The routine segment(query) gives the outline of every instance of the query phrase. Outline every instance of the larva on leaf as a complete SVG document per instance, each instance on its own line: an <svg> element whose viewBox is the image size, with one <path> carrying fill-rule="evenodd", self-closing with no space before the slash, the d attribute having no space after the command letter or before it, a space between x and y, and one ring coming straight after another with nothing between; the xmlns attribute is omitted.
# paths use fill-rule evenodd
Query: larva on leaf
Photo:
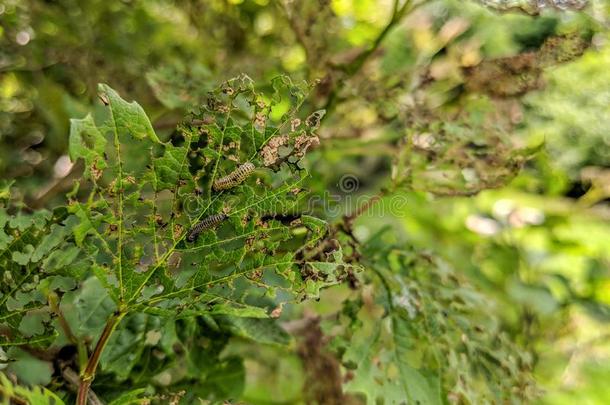
<svg viewBox="0 0 610 405"><path fill-rule="evenodd" d="M193 226L190 230L187 236L186 240L189 242L194 242L202 232L213 228L219 225L223 221L228 217L225 213L219 213L207 217L202 220Z"/></svg>
<svg viewBox="0 0 610 405"><path fill-rule="evenodd" d="M252 174L255 169L255 165L250 162L246 162L229 174L214 181L213 188L215 191L219 191L229 189L234 187L240 184L244 181Z"/></svg>

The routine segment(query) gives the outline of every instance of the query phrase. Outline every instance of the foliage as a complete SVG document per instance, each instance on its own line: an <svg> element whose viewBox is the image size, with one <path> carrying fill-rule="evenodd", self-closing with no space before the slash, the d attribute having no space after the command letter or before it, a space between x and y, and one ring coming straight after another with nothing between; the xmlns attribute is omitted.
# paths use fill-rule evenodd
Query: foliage
<svg viewBox="0 0 610 405"><path fill-rule="evenodd" d="M596 94L593 90L607 87L608 76L597 70L607 64L608 58L608 50L604 49L597 55L590 54L570 65L561 68L553 72L549 79L552 83L547 91L543 94L533 95L528 100L532 106L541 112L536 123L532 123L532 131L547 136L549 148L560 160L561 166L567 168L569 175L576 178L578 169L587 166L603 166L609 161L605 145L607 139L602 128L607 128L607 104L602 101L603 93ZM591 92L597 96L590 96ZM567 93L571 97L564 97ZM552 116L552 120L547 119Z"/></svg>
<svg viewBox="0 0 610 405"><path fill-rule="evenodd" d="M299 202L306 171L298 166L306 145L314 140L312 118L304 119L300 128L294 115L307 90L281 78L274 82L275 93L267 100L255 92L249 77L243 76L230 81L209 96L206 106L189 118L167 142L160 141L140 105L127 102L106 85L100 85L100 98L108 107L108 119L98 126L90 115L71 121L70 152L73 159L85 159L85 177L93 186L82 198L77 188L59 218L44 210L29 216L4 214L9 234L5 234L5 252L11 253L5 264L6 291L3 296L4 318L12 328L6 345L41 344L58 336L52 318L68 324L64 333L69 340L99 338L98 347L115 332L100 360L96 349L90 357L121 379L127 379L142 349L135 345L151 320L136 317L140 312L174 320L204 316L218 329L261 342L285 343L284 335L265 319L286 303L317 296L319 289L342 281L354 266L343 263L340 249L324 263L297 257L297 251L288 248L295 238L302 249L310 248L324 235L326 224L293 212ZM260 177L222 193L213 193L212 182L235 166L235 161L248 161L259 167ZM74 333L61 313L71 314L64 299L58 308L57 293L73 290L76 279L87 280L73 301L80 319ZM214 212L224 212L226 217L218 230L208 229L191 243L184 237L200 219ZM276 170L264 168L262 154L271 153L268 146L278 137L284 138L282 156L284 167L273 161ZM288 99L294 104L288 113L276 114L278 101ZM219 393L235 395L234 390L218 387ZM282 222L281 215L294 215L289 223ZM241 367L241 363L232 361L226 367ZM279 120L275 126L269 117L274 114ZM124 316L123 327L114 330ZM28 232L39 237L25 239Z"/></svg>
<svg viewBox="0 0 610 405"><path fill-rule="evenodd" d="M581 392L603 402L608 396L602 360L608 359L608 285L607 168L605 107L608 2L562 1L280 1L78 1L44 2L8 0L0 5L0 176L0 265L3 281L0 287L0 398L17 403L141 404L148 403L249 403L400 404L566 402Z"/></svg>
<svg viewBox="0 0 610 405"><path fill-rule="evenodd" d="M3 404L18 403L24 403L35 405L41 404L39 405L51 404L62 405L64 404L62 400L50 391L42 387L33 387L31 390L14 384L4 375L0 373L0 390L2 394Z"/></svg>

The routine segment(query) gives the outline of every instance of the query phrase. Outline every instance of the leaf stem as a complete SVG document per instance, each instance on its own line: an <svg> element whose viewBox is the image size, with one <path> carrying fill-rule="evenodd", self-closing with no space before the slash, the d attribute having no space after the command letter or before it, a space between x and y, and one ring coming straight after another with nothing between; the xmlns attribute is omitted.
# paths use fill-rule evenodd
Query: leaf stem
<svg viewBox="0 0 610 405"><path fill-rule="evenodd" d="M117 216L118 220L118 227L117 252L118 256L117 260L120 302L123 303L124 299L123 271L122 266L123 236L123 223L124 219L123 210L123 200L124 196L123 183L123 173L120 143L120 141L113 109L111 105L110 112L110 117L112 122L114 135L114 143L117 160L117 167L118 171L117 176L118 186L117 190L118 198L118 212Z"/></svg>
<svg viewBox="0 0 610 405"><path fill-rule="evenodd" d="M81 373L76 405L86 405L87 403L89 389L94 379L97 368L103 351L116 328L126 314L126 312L117 311L108 319L91 356L89 359L85 368Z"/></svg>
<svg viewBox="0 0 610 405"><path fill-rule="evenodd" d="M87 361L87 352L86 347L82 339L79 339L76 335L72 330L68 322L59 306L57 294L53 292L48 295L48 301L50 305L52 311L56 314L59 324L67 338L71 343L77 346L78 354L79 367L84 367Z"/></svg>

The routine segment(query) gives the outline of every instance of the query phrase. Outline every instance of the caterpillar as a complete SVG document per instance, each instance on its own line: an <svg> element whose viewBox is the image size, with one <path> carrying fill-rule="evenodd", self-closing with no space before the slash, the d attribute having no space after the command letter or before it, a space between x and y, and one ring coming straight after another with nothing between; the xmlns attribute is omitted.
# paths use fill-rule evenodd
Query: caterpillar
<svg viewBox="0 0 610 405"><path fill-rule="evenodd" d="M202 220L193 226L190 230L186 239L189 242L194 242L202 232L213 228L219 225L223 221L227 218L227 215L223 213L219 213L207 217Z"/></svg>
<svg viewBox="0 0 610 405"><path fill-rule="evenodd" d="M213 189L216 191L224 190L232 188L240 184L247 179L247 178L255 169L255 165L249 162L246 162L229 174L214 181L213 185Z"/></svg>

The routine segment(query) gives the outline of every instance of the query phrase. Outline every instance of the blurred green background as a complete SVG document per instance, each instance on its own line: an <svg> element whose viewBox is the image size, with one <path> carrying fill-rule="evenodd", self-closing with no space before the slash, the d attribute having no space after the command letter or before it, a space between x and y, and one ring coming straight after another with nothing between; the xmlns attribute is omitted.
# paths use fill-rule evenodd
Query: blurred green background
<svg viewBox="0 0 610 405"><path fill-rule="evenodd" d="M28 207L52 206L61 202L75 172L67 157L69 119L101 107L96 95L96 83L106 83L143 106L160 134L167 136L184 115L221 81L243 72L263 84L282 72L297 80L320 81L305 109L330 108L321 131L321 146L309 156L317 192L336 189L337 179L347 172L358 176L361 194L372 194L387 183L394 141L409 132L410 122L401 122L400 110L413 94L396 90L414 88L414 78L425 69L435 80L427 95L429 106L450 111L462 84L458 66L472 66L486 58L512 55L540 47L546 37L575 30L590 32L593 44L581 59L545 71L545 88L526 94L522 101L504 100L502 114L511 116L510 141L522 146L545 145L508 186L469 197L434 197L424 192L403 192L408 202L405 211L381 216L364 215L356 224L356 234L364 240L386 224L392 226L399 239L416 247L435 251L498 303L493 311L518 342L534 354L535 376L544 392L540 402L551 404L601 404L610 403L610 151L610 36L608 32L610 1L594 1L583 12L546 12L536 17L514 13L498 14L472 2L441 0L427 2L390 31L369 63L360 72L342 72L340 66L374 41L391 16L392 2L367 0L317 0L308 2L168 0L1 0L0 5L0 178L14 182L13 200ZM302 381L296 358L268 347L246 363L249 371L245 399L255 400L265 392L274 392L278 401L289 400L300 385L280 382ZM329 311L342 292L332 290L318 303L297 311ZM498 108L482 95L471 102L487 108ZM250 350L237 345L231 350Z"/></svg>

